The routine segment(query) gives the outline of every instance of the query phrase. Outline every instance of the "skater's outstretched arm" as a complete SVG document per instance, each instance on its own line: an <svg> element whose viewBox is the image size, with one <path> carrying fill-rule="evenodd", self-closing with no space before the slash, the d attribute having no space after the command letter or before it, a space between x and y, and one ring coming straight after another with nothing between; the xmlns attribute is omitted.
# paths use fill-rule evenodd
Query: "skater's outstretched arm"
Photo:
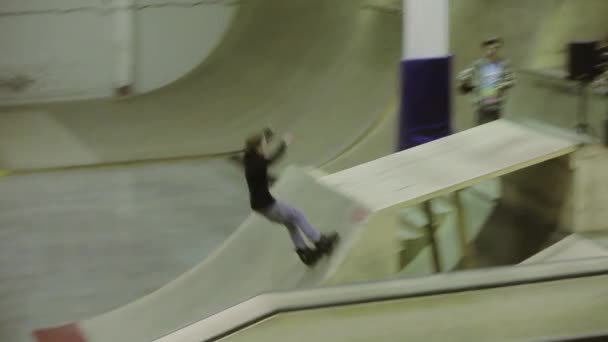
<svg viewBox="0 0 608 342"><path fill-rule="evenodd" d="M288 145L290 144L292 140L292 136L289 134L285 134L280 145L277 150L268 157L267 156L267 161L268 165L270 165L275 162L284 155Z"/></svg>
<svg viewBox="0 0 608 342"><path fill-rule="evenodd" d="M271 154L266 158L268 165L272 164L282 157L285 153L287 148L287 142L283 140L278 148Z"/></svg>

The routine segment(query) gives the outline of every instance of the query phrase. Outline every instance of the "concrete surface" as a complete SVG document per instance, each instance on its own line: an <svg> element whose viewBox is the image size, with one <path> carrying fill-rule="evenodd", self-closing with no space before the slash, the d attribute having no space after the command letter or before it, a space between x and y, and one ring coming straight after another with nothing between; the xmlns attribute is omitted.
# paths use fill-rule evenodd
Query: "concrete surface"
<svg viewBox="0 0 608 342"><path fill-rule="evenodd" d="M493 341L531 341L557 336L567 336L603 331L608 323L608 295L604 285L608 280L608 276L596 276L586 278L566 280L474 291L445 294L369 304L342 306L323 309L298 311L275 316L219 340L228 342L247 341L330 341L334 342L371 341Z"/></svg>
<svg viewBox="0 0 608 342"><path fill-rule="evenodd" d="M0 196L7 205L1 231L4 243L0 273L3 285L0 301L0 312L0 340L21 341L33 329L97 315L149 294L199 262L234 230L248 213L240 171L222 161L209 166L197 160L182 162L171 158L192 154L199 155L226 147L241 148L242 134L270 123L279 131L292 130L296 140L279 169L293 161L319 165L336 157L388 115L387 105L395 101L401 38L401 13L368 7L366 1L300 1L287 3L263 0L246 2L234 20L234 24L210 60L182 80L152 93L120 101L102 100L0 108L0 168L31 168L100 163L145 158L170 158L167 162L151 166L81 170L3 178ZM382 136L384 148L377 153L385 154L391 151L392 135ZM136 208L126 221L122 201ZM40 190L53 186L52 195ZM50 220L43 215L50 210L54 213ZM196 222L204 219L208 224L199 227ZM93 189L102 188L103 196ZM339 166L355 165L349 162Z"/></svg>
<svg viewBox="0 0 608 342"><path fill-rule="evenodd" d="M79 322L80 330L87 341L149 341L196 321L202 319L261 293L319 286L329 281L358 237L357 232L363 228L366 216L357 215L362 210L366 211L360 204L320 184L301 170L289 167L273 189L277 197L303 210L313 225L323 232L336 231L342 236L340 244L330 258L324 258L312 269L303 266L295 253L285 227L268 222L256 213L249 216L229 239L198 265L159 290L116 310ZM47 337L39 341L46 341L50 338L46 332Z"/></svg>
<svg viewBox="0 0 608 342"><path fill-rule="evenodd" d="M249 214L247 191L240 171L223 161L188 162L25 175L0 178L0 297L0 341L24 341L33 329L100 314L150 293L196 265L221 244Z"/></svg>
<svg viewBox="0 0 608 342"><path fill-rule="evenodd" d="M105 100L62 103L40 106L5 107L0 110L0 167L9 169L38 168L215 154L242 148L244 136L269 124L281 132L289 130L305 144L295 145L287 160L305 163L319 163L337 156L371 128L399 92L396 88L401 47L401 16L399 12L383 11L368 7L365 0L342 1L338 0L257 0L242 2L230 28L217 48L200 67L181 80L157 91L120 101Z"/></svg>

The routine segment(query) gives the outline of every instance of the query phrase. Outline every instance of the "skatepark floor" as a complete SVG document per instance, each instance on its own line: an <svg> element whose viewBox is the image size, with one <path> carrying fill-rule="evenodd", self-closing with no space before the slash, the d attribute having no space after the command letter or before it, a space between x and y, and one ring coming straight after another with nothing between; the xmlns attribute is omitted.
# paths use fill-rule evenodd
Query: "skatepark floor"
<svg viewBox="0 0 608 342"><path fill-rule="evenodd" d="M247 192L239 169L225 161L208 160L32 174L0 178L0 296L0 341L22 341L33 329L102 313L143 296L172 280L198 263L233 232L249 213Z"/></svg>

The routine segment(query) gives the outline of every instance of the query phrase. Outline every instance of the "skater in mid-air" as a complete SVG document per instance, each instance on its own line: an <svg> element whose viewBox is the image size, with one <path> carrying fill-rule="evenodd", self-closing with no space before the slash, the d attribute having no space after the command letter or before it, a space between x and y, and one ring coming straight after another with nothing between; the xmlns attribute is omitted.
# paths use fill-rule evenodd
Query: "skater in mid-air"
<svg viewBox="0 0 608 342"><path fill-rule="evenodd" d="M250 205L252 210L260 214L272 222L283 224L288 230L296 251L303 263L309 266L315 264L321 255L330 251L338 236L334 233L325 236L309 223L302 211L274 198L269 190L268 167L283 156L291 140L291 136L286 135L275 152L266 157L265 150L266 144L274 135L270 129L265 129L262 133L256 134L246 139L245 151L243 161L250 199ZM314 244L315 250L309 247L302 236L301 231Z"/></svg>

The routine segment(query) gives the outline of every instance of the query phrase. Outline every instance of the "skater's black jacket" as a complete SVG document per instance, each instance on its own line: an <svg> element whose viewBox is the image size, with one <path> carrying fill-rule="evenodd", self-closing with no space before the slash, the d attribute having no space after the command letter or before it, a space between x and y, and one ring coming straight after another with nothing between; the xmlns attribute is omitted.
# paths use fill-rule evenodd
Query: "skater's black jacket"
<svg viewBox="0 0 608 342"><path fill-rule="evenodd" d="M283 141L278 149L267 158L262 154L255 150L246 150L243 159L245 170L245 175L249 189L250 205L252 209L258 211L263 210L271 206L276 201L270 193L269 189L268 170L269 166L283 156L286 150L287 146Z"/></svg>

